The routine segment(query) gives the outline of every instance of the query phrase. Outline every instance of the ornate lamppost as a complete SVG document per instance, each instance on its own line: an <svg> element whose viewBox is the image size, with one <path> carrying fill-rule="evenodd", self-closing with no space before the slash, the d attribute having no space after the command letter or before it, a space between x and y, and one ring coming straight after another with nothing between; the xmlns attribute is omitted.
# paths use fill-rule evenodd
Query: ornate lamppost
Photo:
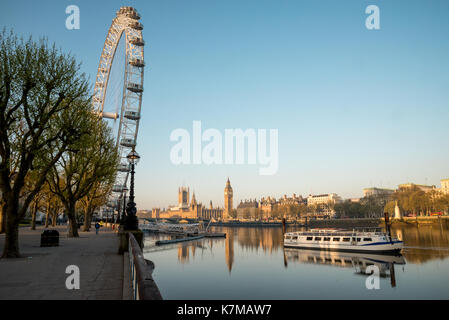
<svg viewBox="0 0 449 320"><path fill-rule="evenodd" d="M126 211L125 213L126 205L126 194L129 189L125 186L123 189L123 209L120 218L120 212L119 212L117 224L118 223L121 225L119 226L124 226L126 218Z"/></svg>
<svg viewBox="0 0 449 320"><path fill-rule="evenodd" d="M140 158L137 152L133 149L127 156L128 161L131 165L131 177L130 190L129 201L127 205L126 211L127 215L124 227L124 230L128 231L133 230L138 230L138 220L136 214L137 213L136 204L134 201L134 173L135 173L134 169Z"/></svg>

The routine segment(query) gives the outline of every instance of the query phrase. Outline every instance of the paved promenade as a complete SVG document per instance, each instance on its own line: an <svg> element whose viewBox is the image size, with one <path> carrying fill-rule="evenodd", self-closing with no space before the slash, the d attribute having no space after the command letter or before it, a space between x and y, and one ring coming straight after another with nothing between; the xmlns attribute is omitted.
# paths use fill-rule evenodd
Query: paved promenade
<svg viewBox="0 0 449 320"><path fill-rule="evenodd" d="M34 232L28 227L20 228L19 235L20 254L24 257L17 259L0 259L0 299L59 299L63 300L78 299L93 299L97 300L108 299L121 300L123 292L123 256L118 254L118 236L111 229L101 228L99 234L95 235L95 229L91 228L91 232L80 232L80 238L67 238L66 226L55 227L60 233L60 240L59 247L40 247L40 234L44 228L38 226ZM68 265L77 265L80 270L80 290L68 290L65 284L68 276L65 272ZM0 250L3 251L5 237L3 233L0 237Z"/></svg>

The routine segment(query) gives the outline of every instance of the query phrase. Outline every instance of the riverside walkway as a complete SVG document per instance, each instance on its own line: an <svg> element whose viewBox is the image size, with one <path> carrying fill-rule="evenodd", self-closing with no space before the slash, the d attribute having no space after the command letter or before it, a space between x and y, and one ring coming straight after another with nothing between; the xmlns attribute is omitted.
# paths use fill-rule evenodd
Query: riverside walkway
<svg viewBox="0 0 449 320"><path fill-rule="evenodd" d="M124 261L123 256L118 254L119 241L116 233L109 229L101 228L99 234L95 235L95 228L91 228L90 232L79 232L80 238L67 238L66 226L59 226L50 229L57 229L60 234L59 247L40 247L40 235L44 228L38 226L36 230L32 230L28 227L19 228L19 242L21 258L15 259L0 259L0 300L6 299L81 300L89 299L100 300L120 300L129 298L124 296ZM75 265L79 267L80 273L80 290L70 290L66 288L66 279L71 275L65 273L68 265ZM5 236L3 233L0 237L0 250L3 250Z"/></svg>

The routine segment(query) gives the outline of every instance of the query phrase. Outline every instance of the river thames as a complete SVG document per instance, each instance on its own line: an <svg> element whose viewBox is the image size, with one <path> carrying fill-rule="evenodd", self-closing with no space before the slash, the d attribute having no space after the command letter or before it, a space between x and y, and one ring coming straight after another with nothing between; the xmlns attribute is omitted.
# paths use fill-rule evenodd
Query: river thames
<svg viewBox="0 0 449 320"><path fill-rule="evenodd" d="M144 256L156 264L153 276L164 299L202 300L213 299L345 299L449 299L449 229L438 224L419 226L401 226L392 228L392 235L404 240L402 256L396 257L376 255L331 252L283 248L282 228L240 227L216 227L211 230L228 234L226 239L205 238L189 242L155 246L155 240L170 239L170 236L147 233L145 237ZM366 268L373 264L379 267L380 273L379 289L367 289L366 282L369 276L366 272ZM288 227L287 231L301 230L301 228Z"/></svg>

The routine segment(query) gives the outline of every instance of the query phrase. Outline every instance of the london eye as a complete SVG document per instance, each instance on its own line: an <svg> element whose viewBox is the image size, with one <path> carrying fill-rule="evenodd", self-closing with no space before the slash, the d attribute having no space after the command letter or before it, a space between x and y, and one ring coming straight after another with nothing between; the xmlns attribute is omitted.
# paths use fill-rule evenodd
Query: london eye
<svg viewBox="0 0 449 320"><path fill-rule="evenodd" d="M140 16L133 7L121 7L112 22L105 40L98 67L92 100L94 110L107 122L114 135L119 156L115 181L107 203L107 209L103 208L103 212L110 212L119 207L119 201L123 198L130 170L126 155L136 147L139 124L141 114L144 74L144 41L142 35L143 25L139 22Z"/></svg>

